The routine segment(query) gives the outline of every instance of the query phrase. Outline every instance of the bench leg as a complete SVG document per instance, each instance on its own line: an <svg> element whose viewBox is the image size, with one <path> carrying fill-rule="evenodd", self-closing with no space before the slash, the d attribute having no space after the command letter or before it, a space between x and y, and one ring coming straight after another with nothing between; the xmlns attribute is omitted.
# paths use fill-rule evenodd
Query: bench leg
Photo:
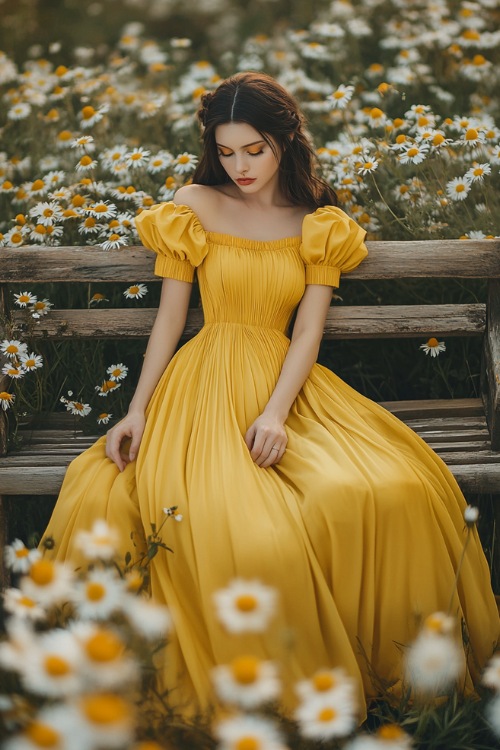
<svg viewBox="0 0 500 750"><path fill-rule="evenodd" d="M5 562L4 552L8 539L8 525L7 518L6 499L0 495L0 591L8 587L10 582L10 577Z"/></svg>

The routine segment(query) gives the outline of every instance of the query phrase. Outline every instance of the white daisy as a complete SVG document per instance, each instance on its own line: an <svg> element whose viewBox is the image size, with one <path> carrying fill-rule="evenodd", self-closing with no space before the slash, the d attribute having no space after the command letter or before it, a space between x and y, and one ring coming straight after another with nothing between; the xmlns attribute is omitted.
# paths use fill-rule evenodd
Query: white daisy
<svg viewBox="0 0 500 750"><path fill-rule="evenodd" d="M37 301L37 297L28 291L18 293L18 294L14 293L14 298L15 304L20 307L25 308L29 304L33 304Z"/></svg>
<svg viewBox="0 0 500 750"><path fill-rule="evenodd" d="M29 210L30 216L37 218L38 223L43 225L48 226L63 218L63 208L55 201L51 201L49 202L41 202Z"/></svg>
<svg viewBox="0 0 500 750"><path fill-rule="evenodd" d="M78 531L75 540L75 545L84 555L89 560L110 560L117 555L120 538L117 530L109 526L105 520L99 519L94 522L90 531L86 531L82 530Z"/></svg>
<svg viewBox="0 0 500 750"><path fill-rule="evenodd" d="M269 661L263 661L252 655L242 655L235 658L227 665L219 665L212 669L212 679L219 698L226 703L238 705L246 709L251 709L277 698L281 691L281 685L275 664Z"/></svg>
<svg viewBox="0 0 500 750"><path fill-rule="evenodd" d="M11 544L6 546L4 552L5 565L14 573L19 574L27 574L33 562L41 558L41 552L36 549L28 549L20 539L15 539Z"/></svg>
<svg viewBox="0 0 500 750"><path fill-rule="evenodd" d="M241 750L245 748L261 750L285 750L283 738L276 724L268 719L247 714L242 714L221 720L215 725L214 730L215 737L219 740L218 750Z"/></svg>
<svg viewBox="0 0 500 750"><path fill-rule="evenodd" d="M24 354L20 355L20 359L24 369L27 371L32 371L37 369L43 367L43 357L33 352L29 354Z"/></svg>
<svg viewBox="0 0 500 750"><path fill-rule="evenodd" d="M44 707L33 717L22 731L6 740L2 746L3 750L45 750L49 749L54 750L89 750L89 740L81 734L75 734L72 714L64 703Z"/></svg>
<svg viewBox="0 0 500 750"><path fill-rule="evenodd" d="M78 698L68 709L75 736L86 742L86 748L105 748L109 750L116 750L128 747L134 738L135 711L133 704L116 694L105 692L99 693L89 693Z"/></svg>
<svg viewBox="0 0 500 750"><path fill-rule="evenodd" d="M407 680L411 686L416 692L437 695L449 689L460 677L464 668L464 654L453 638L440 634L436 635L428 631L423 631L407 651L405 668Z"/></svg>
<svg viewBox="0 0 500 750"><path fill-rule="evenodd" d="M467 179L470 183L479 182L483 182L484 177L491 174L491 167L489 163L476 163L465 173L464 178Z"/></svg>
<svg viewBox="0 0 500 750"><path fill-rule="evenodd" d="M70 631L62 629L54 629L38 636L33 642L20 666L20 674L22 682L27 690L37 694L54 698L77 693L82 689L81 667L82 663L82 655L80 646L78 641Z"/></svg>
<svg viewBox="0 0 500 750"><path fill-rule="evenodd" d="M122 384L112 379L103 381L101 385L95 386L95 390L100 397L106 397L112 392L120 388Z"/></svg>
<svg viewBox="0 0 500 750"><path fill-rule="evenodd" d="M5 411L11 407L12 407L15 401L16 396L5 391L0 391L0 404L1 408Z"/></svg>
<svg viewBox="0 0 500 750"><path fill-rule="evenodd" d="M6 612L17 618L24 619L31 621L37 621L45 618L46 614L44 610L38 603L26 596L17 588L9 588L4 591L3 596L3 605Z"/></svg>
<svg viewBox="0 0 500 750"><path fill-rule="evenodd" d="M124 595L124 585L122 579L111 569L102 569L96 568L89 571L83 580L76 583L74 594L74 603L80 618L98 620L107 618L114 612L120 609Z"/></svg>
<svg viewBox="0 0 500 750"><path fill-rule="evenodd" d="M456 623L454 618L442 612L435 612L425 618L423 625L423 631L433 634L450 635L455 629Z"/></svg>
<svg viewBox="0 0 500 750"><path fill-rule="evenodd" d="M493 689L500 694L500 654L495 654L489 661L484 671L482 678L482 683L486 686Z"/></svg>
<svg viewBox="0 0 500 750"><path fill-rule="evenodd" d="M88 415L92 411L92 407L88 404L85 404L79 401L72 400L67 402L66 408L71 414L75 416L79 416L83 417Z"/></svg>
<svg viewBox="0 0 500 750"><path fill-rule="evenodd" d="M147 166L147 171L152 174L156 174L157 173L165 170L173 164L174 158L169 152L165 151L161 151L151 157L149 162Z"/></svg>
<svg viewBox="0 0 500 750"><path fill-rule="evenodd" d="M174 172L178 174L184 174L194 170L198 163L198 158L194 155L187 152L178 155L174 160Z"/></svg>
<svg viewBox="0 0 500 750"><path fill-rule="evenodd" d="M357 169L357 172L362 175L373 172L378 168L379 162L376 160L371 160L363 162Z"/></svg>
<svg viewBox="0 0 500 750"><path fill-rule="evenodd" d="M18 340L14 340L4 339L0 345L0 352L10 358L16 358L22 354L27 353L27 344L22 343Z"/></svg>
<svg viewBox="0 0 500 750"><path fill-rule="evenodd" d="M13 120L19 120L24 119L30 115L31 111L31 107L28 103L24 102L20 102L14 105L7 113L8 119Z"/></svg>
<svg viewBox="0 0 500 750"><path fill-rule="evenodd" d="M169 610L165 606L154 603L143 597L138 597L134 596L126 599L123 604L123 610L130 624L139 635L148 640L158 640L167 638L173 629L173 624Z"/></svg>
<svg viewBox="0 0 500 750"><path fill-rule="evenodd" d="M131 151L127 152L124 157L124 163L127 168L132 169L147 166L151 152L147 150L142 147L137 147Z"/></svg>
<svg viewBox="0 0 500 750"><path fill-rule="evenodd" d="M114 364L107 368L106 372L109 374L111 379L118 381L123 379L127 377L128 372L128 368L124 364L120 363L118 364Z"/></svg>
<svg viewBox="0 0 500 750"><path fill-rule="evenodd" d="M81 673L85 680L86 685L94 689L120 689L124 685L134 681L138 675L138 666L132 656L126 652L126 646L124 640L115 630L108 626L86 622L77 621L71 627L71 634L77 639L82 651Z"/></svg>
<svg viewBox="0 0 500 750"><path fill-rule="evenodd" d="M11 364L7 363L2 367L2 373L14 379L19 379L24 376L26 371L22 368L12 363Z"/></svg>
<svg viewBox="0 0 500 750"><path fill-rule="evenodd" d="M455 178L449 181L446 186L446 193L451 200L457 201L466 199L466 198L470 191L471 184L468 178L464 177Z"/></svg>
<svg viewBox="0 0 500 750"><path fill-rule="evenodd" d="M80 113L80 124L84 129L92 127L96 124L102 120L105 114L109 109L109 105L103 104L96 111L93 106L88 105L83 108Z"/></svg>
<svg viewBox="0 0 500 750"><path fill-rule="evenodd" d="M112 232L104 241L100 242L101 247L106 251L113 250L117 249L128 244L127 238L122 234L116 232Z"/></svg>
<svg viewBox="0 0 500 750"><path fill-rule="evenodd" d="M435 337L431 337L425 344L420 345L420 349L424 351L426 355L429 354L433 357L437 357L440 353L446 351L446 346L445 342L439 342Z"/></svg>
<svg viewBox="0 0 500 750"><path fill-rule="evenodd" d="M110 413L104 412L98 415L97 422L99 424L108 424L113 415Z"/></svg>
<svg viewBox="0 0 500 750"><path fill-rule="evenodd" d="M128 299L139 299L143 297L148 291L146 284L142 284L134 284L130 286L123 292L124 296Z"/></svg>
<svg viewBox="0 0 500 750"><path fill-rule="evenodd" d="M219 620L230 633L255 632L263 632L267 626L276 609L277 593L275 589L264 585L257 580L249 581L241 579L234 579L227 588L214 592L213 597Z"/></svg>
<svg viewBox="0 0 500 750"><path fill-rule="evenodd" d="M113 218L117 212L116 205L107 201L99 201L85 208L85 212L89 214L95 218L102 220L103 219Z"/></svg>
<svg viewBox="0 0 500 750"><path fill-rule="evenodd" d="M54 305L46 298L42 300L37 300L33 305L31 309L32 317L38 318L49 313L50 309Z"/></svg>
<svg viewBox="0 0 500 750"><path fill-rule="evenodd" d="M354 86L350 85L347 86L343 85L339 85L337 89L333 93L329 95L328 100L332 109L344 109L352 98L354 91Z"/></svg>
<svg viewBox="0 0 500 750"><path fill-rule="evenodd" d="M403 164L411 163L418 164L425 160L429 151L429 146L427 142L423 142L419 144L413 143L406 147L398 157L398 160Z"/></svg>
<svg viewBox="0 0 500 750"><path fill-rule="evenodd" d="M87 172L97 167L98 162L92 159L92 157L86 154L80 158L75 167L77 171Z"/></svg>
<svg viewBox="0 0 500 750"><path fill-rule="evenodd" d="M79 136L79 137L72 140L71 144L71 148L78 149L82 152L90 153L94 152L96 147L95 145L94 138L90 135Z"/></svg>
<svg viewBox="0 0 500 750"><path fill-rule="evenodd" d="M378 729L373 735L363 734L358 735L354 740L345 746L345 750L410 750L413 746L412 738L396 724L385 724Z"/></svg>
<svg viewBox="0 0 500 750"><path fill-rule="evenodd" d="M317 671L311 679L298 681L295 686L295 690L298 696L303 700L308 699L317 695L325 695L337 691L343 691L354 700L355 694L355 686L353 678L348 675L344 669L339 668L333 669L322 669Z"/></svg>
<svg viewBox="0 0 500 750"><path fill-rule="evenodd" d="M73 576L71 569L67 564L53 562L41 557L41 559L34 560L28 572L21 580L20 587L23 594L46 607L66 601L71 601L72 596Z"/></svg>
<svg viewBox="0 0 500 750"><path fill-rule="evenodd" d="M344 737L351 733L357 723L356 705L352 699L341 692L335 692L324 695L316 695L304 701L295 711L295 718L299 725L299 733L306 738L325 741L337 737Z"/></svg>

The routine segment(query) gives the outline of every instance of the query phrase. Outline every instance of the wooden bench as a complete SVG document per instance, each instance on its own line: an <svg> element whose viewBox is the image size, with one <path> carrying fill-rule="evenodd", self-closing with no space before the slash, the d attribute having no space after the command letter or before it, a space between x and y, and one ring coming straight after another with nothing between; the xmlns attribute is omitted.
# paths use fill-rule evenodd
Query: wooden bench
<svg viewBox="0 0 500 750"><path fill-rule="evenodd" d="M335 305L331 308L325 327L325 338L329 339L482 336L481 398L390 402L383 404L422 436L447 463L465 493L500 493L500 241L443 241L369 242L369 258L343 280L470 278L488 279L488 298L486 304L438 304L370 306ZM147 282L159 279L153 275L154 255L138 246L109 252L95 247L51 247L0 248L0 277L2 300L12 299L12 292L28 288L34 283ZM19 451L6 453L5 414L0 415L0 495L49 495L58 493L67 464L96 438L73 430L74 421L62 412L36 427L27 427L19 432L27 439ZM36 325L33 335L61 340L70 339L143 338L149 335L156 309L113 309L54 309ZM184 335L188 339L202 326L202 311L191 308ZM24 337L25 316L18 310L13 312L15 336ZM10 379L4 377L0 390L6 390ZM0 518L0 529L5 527L5 519Z"/></svg>

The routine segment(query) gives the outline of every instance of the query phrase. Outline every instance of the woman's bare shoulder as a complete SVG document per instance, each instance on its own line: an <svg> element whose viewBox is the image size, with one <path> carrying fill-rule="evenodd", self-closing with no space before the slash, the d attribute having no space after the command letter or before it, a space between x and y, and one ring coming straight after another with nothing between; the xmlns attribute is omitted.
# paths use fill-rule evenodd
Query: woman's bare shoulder
<svg viewBox="0 0 500 750"><path fill-rule="evenodd" d="M204 227L205 221L220 210L220 206L221 192L218 186L209 186L196 184L192 184L181 187L177 190L173 198L173 202L177 205L184 205L189 207L198 217Z"/></svg>

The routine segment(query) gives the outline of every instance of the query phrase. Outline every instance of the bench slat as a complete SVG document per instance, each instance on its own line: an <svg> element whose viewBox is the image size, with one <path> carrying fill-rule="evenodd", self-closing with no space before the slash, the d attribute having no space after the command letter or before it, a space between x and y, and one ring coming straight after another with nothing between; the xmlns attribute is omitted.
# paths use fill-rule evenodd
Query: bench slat
<svg viewBox="0 0 500 750"><path fill-rule="evenodd" d="M153 271L155 254L139 246L133 246L106 251L99 247L52 247L26 246L19 248L0 248L0 281L18 283L87 281L120 282L130 283L158 280ZM430 240L426 241L368 241L369 257L356 269L347 275L350 279L440 278L500 278L500 240Z"/></svg>
<svg viewBox="0 0 500 750"><path fill-rule="evenodd" d="M335 306L330 308L325 325L324 339L403 338L432 335L438 337L465 336L479 336L484 333L486 322L486 305L479 303L467 304L417 305L363 306ZM15 326L12 336L22 336L27 333L34 338L69 339L78 338L104 339L121 338L145 338L150 334L157 310L150 308L131 309L54 310L34 325L31 321L27 329L26 317L21 310L14 313ZM183 338L190 338L198 332L203 324L203 315L201 310L190 308Z"/></svg>

